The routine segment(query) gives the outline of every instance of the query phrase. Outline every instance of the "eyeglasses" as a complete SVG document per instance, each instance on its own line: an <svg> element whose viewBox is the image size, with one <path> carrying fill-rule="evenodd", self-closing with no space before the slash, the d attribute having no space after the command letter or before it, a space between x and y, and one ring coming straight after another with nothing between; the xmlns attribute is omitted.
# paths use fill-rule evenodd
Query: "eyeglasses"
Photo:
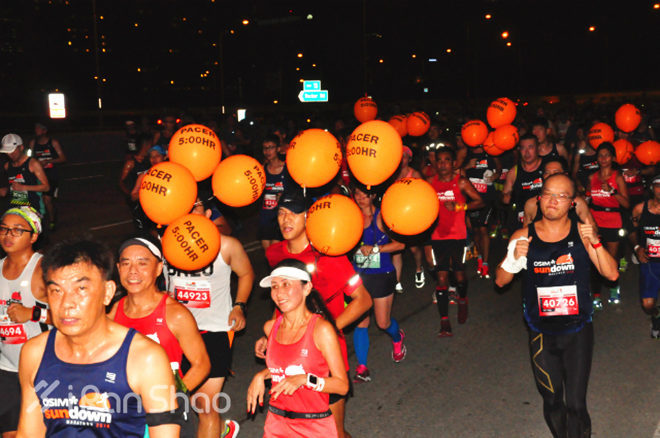
<svg viewBox="0 0 660 438"><path fill-rule="evenodd" d="M572 196L569 195L564 193L554 194L556 193L543 192L540 197L547 199L552 198L559 202L568 202L572 200Z"/></svg>
<svg viewBox="0 0 660 438"><path fill-rule="evenodd" d="M20 228L12 228L4 226L0 226L0 235L6 235L10 232L13 237L20 237L26 232L32 234L33 232L34 231Z"/></svg>

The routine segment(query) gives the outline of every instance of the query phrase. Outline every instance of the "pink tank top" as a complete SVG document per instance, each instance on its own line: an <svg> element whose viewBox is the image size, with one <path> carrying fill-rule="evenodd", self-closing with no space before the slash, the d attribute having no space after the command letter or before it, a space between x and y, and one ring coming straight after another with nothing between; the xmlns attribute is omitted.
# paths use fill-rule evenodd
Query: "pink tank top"
<svg viewBox="0 0 660 438"><path fill-rule="evenodd" d="M314 328L321 315L313 315L310 319L305 332L300 340L292 344L281 344L276 339L277 333L284 316L279 316L276 320L269 336L267 348L266 362L271 374L273 388L288 376L311 373L321 377L329 377L329 367L320 350L316 346L313 338ZM288 419L273 413L269 411L264 430L264 436L276 436L329 437L337 435L335 423L332 416L321 419ZM280 409L296 412L326 412L329 408L329 394L310 390L306 386L302 386L290 396L282 394L275 400L271 399L270 404Z"/></svg>
<svg viewBox="0 0 660 438"><path fill-rule="evenodd" d="M432 187L436 190L440 205L437 225L432 234L432 240L454 240L465 239L467 235L465 217L465 210L453 211L448 210L445 206L445 202L449 201L458 204L465 204L466 200L459 187L459 181L460 175L456 175L451 181L447 182L439 180L437 176L432 179Z"/></svg>
<svg viewBox="0 0 660 438"><path fill-rule="evenodd" d="M602 182L600 178L599 172L595 172L591 177L591 196L593 205L609 208L620 208L619 202L612 194L607 191L602 190ZM592 216L599 228L620 228L622 225L621 213L617 211L613 212L604 211L595 209L591 209ZM613 171L605 183L618 190L619 188L616 179L619 172Z"/></svg>
<svg viewBox="0 0 660 438"><path fill-rule="evenodd" d="M114 321L126 327L134 329L161 345L165 350L171 363L176 361L180 366L183 353L178 341L167 325L166 318L166 305L167 295L163 293L163 297L155 309L150 315L140 318L128 318L124 312L124 304L126 296L119 301Z"/></svg>

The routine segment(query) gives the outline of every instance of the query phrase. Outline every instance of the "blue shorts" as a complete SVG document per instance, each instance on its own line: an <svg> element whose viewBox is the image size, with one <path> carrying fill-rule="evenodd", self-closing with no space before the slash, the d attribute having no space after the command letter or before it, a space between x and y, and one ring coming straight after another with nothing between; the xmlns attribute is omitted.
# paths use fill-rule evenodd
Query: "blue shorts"
<svg viewBox="0 0 660 438"><path fill-rule="evenodd" d="M650 298L657 299L660 288L660 263L656 262L651 262L647 263L639 263L640 271L640 287L639 291L641 299Z"/></svg>

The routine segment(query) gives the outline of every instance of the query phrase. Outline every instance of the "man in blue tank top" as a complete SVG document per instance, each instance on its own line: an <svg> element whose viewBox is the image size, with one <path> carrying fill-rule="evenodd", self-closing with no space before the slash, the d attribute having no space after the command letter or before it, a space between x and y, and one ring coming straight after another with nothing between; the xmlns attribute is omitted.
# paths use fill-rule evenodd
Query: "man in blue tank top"
<svg viewBox="0 0 660 438"><path fill-rule="evenodd" d="M113 256L103 245L90 241L60 242L43 257L42 266L48 299L55 329L31 339L25 344L21 352L19 366L22 400L18 437L144 437L146 424L152 438L178 437L182 410L176 406L174 377L165 351L151 340L110 320L106 315L105 309L115 294L116 286L112 279Z"/></svg>
<svg viewBox="0 0 660 438"><path fill-rule="evenodd" d="M601 244L592 224L579 223L569 218L569 210L575 207L576 184L564 174L556 174L545 179L540 196L541 219L515 232L510 241L506 257L497 270L496 283L500 288L511 282L515 274L525 269L523 276L523 314L528 327L530 356L538 390L544 401L544 417L554 437L570 438L589 437L591 432L591 423L586 404L586 394L593 353L592 300L590 290L590 260L601 275L610 280L618 279L618 265Z"/></svg>

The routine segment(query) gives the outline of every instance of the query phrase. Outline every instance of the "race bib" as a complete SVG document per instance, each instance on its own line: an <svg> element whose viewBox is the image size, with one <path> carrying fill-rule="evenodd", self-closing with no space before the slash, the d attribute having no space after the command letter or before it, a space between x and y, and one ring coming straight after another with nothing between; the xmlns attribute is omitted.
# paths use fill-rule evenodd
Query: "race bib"
<svg viewBox="0 0 660 438"><path fill-rule="evenodd" d="M354 256L354 260L359 269L376 269L380 268L380 253L372 254L367 255L369 256L365 256L359 251L357 251Z"/></svg>
<svg viewBox="0 0 660 438"><path fill-rule="evenodd" d="M569 285L567 286L543 287L538 287L537 290L539 313L541 317L559 316L578 315L578 304L577 289L576 285Z"/></svg>
<svg viewBox="0 0 660 438"><path fill-rule="evenodd" d="M647 248L648 256L654 258L659 258L660 256L660 239L653 239L647 238L646 242L647 244Z"/></svg>
<svg viewBox="0 0 660 438"><path fill-rule="evenodd" d="M27 336L23 326L23 324L10 324L4 325L0 325L0 338L4 344L21 344L27 342Z"/></svg>
<svg viewBox="0 0 660 438"><path fill-rule="evenodd" d="M522 212L518 212L518 221L521 223L525 222L524 221L524 211L520 211Z"/></svg>
<svg viewBox="0 0 660 438"><path fill-rule="evenodd" d="M175 280L174 298L189 308L209 308L211 300L211 289L210 282L203 280L189 281L183 280L177 281Z"/></svg>
<svg viewBox="0 0 660 438"><path fill-rule="evenodd" d="M476 191L480 193L486 193L488 190L488 185L485 180L481 179L474 178L470 178L469 180L475 188Z"/></svg>
<svg viewBox="0 0 660 438"><path fill-rule="evenodd" d="M264 197L264 209L271 210L276 208L278 203L277 196L276 194L265 194Z"/></svg>

